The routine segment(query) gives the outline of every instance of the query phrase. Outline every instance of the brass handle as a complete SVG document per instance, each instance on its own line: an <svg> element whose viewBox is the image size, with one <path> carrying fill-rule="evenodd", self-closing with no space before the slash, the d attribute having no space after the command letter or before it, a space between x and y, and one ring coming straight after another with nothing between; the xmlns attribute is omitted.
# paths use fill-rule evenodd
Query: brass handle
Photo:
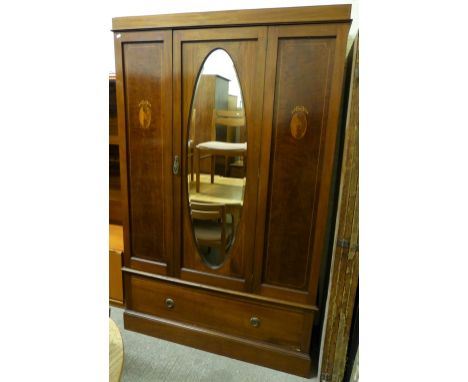
<svg viewBox="0 0 468 382"><path fill-rule="evenodd" d="M250 323L253 327L258 328L260 325L261 321L260 319L256 317L252 317L250 320Z"/></svg>
<svg viewBox="0 0 468 382"><path fill-rule="evenodd" d="M173 308L175 304L173 299L169 298L166 298L165 302L166 306L168 309L172 309Z"/></svg>
<svg viewBox="0 0 468 382"><path fill-rule="evenodd" d="M179 171L179 156L177 155L174 156L173 167L173 173L174 175L178 175Z"/></svg>

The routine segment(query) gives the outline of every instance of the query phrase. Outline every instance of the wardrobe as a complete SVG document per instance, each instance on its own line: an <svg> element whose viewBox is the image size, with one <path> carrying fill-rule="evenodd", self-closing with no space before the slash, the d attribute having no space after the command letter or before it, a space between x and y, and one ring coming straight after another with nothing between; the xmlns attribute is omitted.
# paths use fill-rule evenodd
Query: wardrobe
<svg viewBox="0 0 468 382"><path fill-rule="evenodd" d="M329 238L333 170L336 159L346 45L350 21L351 5L248 10L113 18L115 49L117 106L124 245L123 266L125 303L124 322L126 329L299 375L309 376L312 358L310 352L314 320L322 306L316 306L319 274ZM215 101L207 85L209 76L223 79L223 97L228 96L229 102Z"/></svg>

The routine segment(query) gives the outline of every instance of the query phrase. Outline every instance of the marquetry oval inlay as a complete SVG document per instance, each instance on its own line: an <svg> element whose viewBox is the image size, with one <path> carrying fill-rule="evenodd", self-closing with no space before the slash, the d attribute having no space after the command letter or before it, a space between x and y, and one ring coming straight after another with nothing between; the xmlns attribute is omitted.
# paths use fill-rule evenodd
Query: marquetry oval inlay
<svg viewBox="0 0 468 382"><path fill-rule="evenodd" d="M143 100L139 102L139 118L140 128L144 129L148 129L151 122L151 104L148 100Z"/></svg>
<svg viewBox="0 0 468 382"><path fill-rule="evenodd" d="M307 118L308 110L303 106L296 106L291 113L292 114L290 122L290 128L291 134L297 141L303 138L307 130Z"/></svg>

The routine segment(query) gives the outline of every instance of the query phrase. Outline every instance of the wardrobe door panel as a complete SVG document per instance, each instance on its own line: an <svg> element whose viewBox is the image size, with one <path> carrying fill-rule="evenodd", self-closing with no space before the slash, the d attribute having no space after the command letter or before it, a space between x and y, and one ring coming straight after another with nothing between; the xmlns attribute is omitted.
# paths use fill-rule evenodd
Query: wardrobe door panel
<svg viewBox="0 0 468 382"><path fill-rule="evenodd" d="M265 105L259 199L259 215L257 229L256 287L264 294L314 304L319 265L324 245L332 169L338 119L343 62L335 60L336 56L341 57L346 42L344 28L335 25L321 26L308 26L270 27L266 78Z"/></svg>
<svg viewBox="0 0 468 382"><path fill-rule="evenodd" d="M171 104L172 76L171 58L172 38L170 30L158 32L130 32L117 34L115 39L117 58L118 102L123 113L119 114L119 127L125 140L121 154L125 177L124 187L125 213L124 225L125 231L125 266L150 272L166 274L168 264L172 255L172 240L170 234L170 228L172 224L172 120L172 108Z"/></svg>
<svg viewBox="0 0 468 382"><path fill-rule="evenodd" d="M175 138L174 153L179 152L182 159L180 176L175 182L176 192L182 197L176 202L176 211L180 207L181 214L176 217L174 231L180 239L180 250L181 256L175 268L179 270L180 277L187 280L238 290L251 290L254 241L252 234L255 228L260 142L260 131L262 120L262 104L266 43L266 27L245 28L217 28L201 30L174 31L174 101L175 111L174 118ZM232 61L241 91L242 115L245 111L245 126L241 128L240 133L247 144L247 152L243 164L245 173L241 175L242 203L237 208L226 201L226 208L235 212L231 215L238 223L233 242L223 260L214 266L206 261L207 256L202 256L194 234L189 197L206 202L204 198L214 184L205 183L196 195L188 195L188 182L191 182L187 142L202 135L200 129L209 129L213 110L206 112L200 105L201 96L208 97L207 93L199 94L194 98L195 89L201 70L211 53L219 49L224 50ZM189 120L197 122L195 138L189 136ZM234 182L233 178L218 175L221 183L225 180ZM202 123L202 115L209 115L210 119ZM191 112L196 108L196 118ZM214 187L218 181L215 175ZM219 99L211 103L221 103ZM228 109L226 97L226 105L222 107ZM196 141L194 147L200 142ZM201 173L203 169L200 164Z"/></svg>
<svg viewBox="0 0 468 382"><path fill-rule="evenodd" d="M268 203L267 209L269 213L267 220L265 249L266 257L264 272L264 283L303 290L307 288L309 262L311 254L309 248L315 227L314 210L317 200L315 193L319 179L321 139L324 127L322 121L327 108L326 102L331 73L329 62L333 62L334 48L333 40L328 38L313 38L309 39L282 39L278 40L277 72L270 160L270 173ZM302 113L304 120L298 122L298 128L290 125L293 113ZM307 67L309 62L312 70L304 71L296 69ZM302 130L297 133L294 128Z"/></svg>

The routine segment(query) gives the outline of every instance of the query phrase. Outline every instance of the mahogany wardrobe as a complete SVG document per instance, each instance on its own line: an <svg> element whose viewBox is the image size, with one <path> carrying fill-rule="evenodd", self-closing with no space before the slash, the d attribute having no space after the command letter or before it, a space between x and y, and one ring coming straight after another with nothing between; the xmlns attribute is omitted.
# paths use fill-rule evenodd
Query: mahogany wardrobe
<svg viewBox="0 0 468 382"><path fill-rule="evenodd" d="M351 5L324 6L127 17L113 18L116 67L116 84L124 238L123 270L125 302L124 324L127 329L302 376L309 376L312 360L310 351L314 320L322 307L317 304L319 274L330 233L327 227L330 215L333 168L335 162L347 39L350 23Z"/></svg>

